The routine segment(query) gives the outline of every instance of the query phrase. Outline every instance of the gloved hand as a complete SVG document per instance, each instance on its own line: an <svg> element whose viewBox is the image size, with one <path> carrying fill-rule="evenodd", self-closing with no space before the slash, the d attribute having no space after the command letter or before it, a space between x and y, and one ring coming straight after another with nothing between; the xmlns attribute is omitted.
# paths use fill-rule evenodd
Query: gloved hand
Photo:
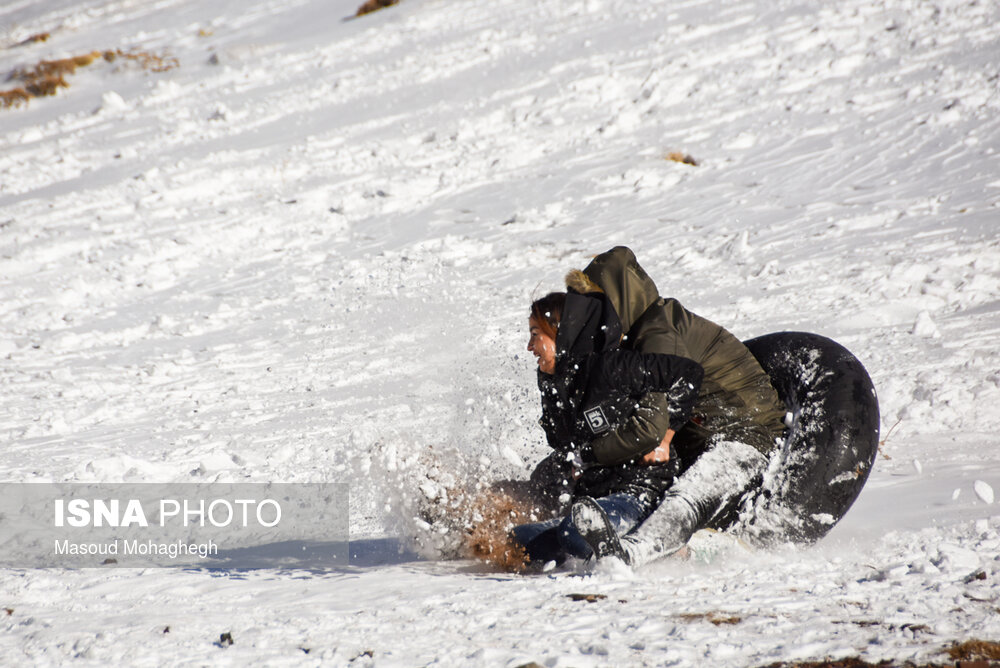
<svg viewBox="0 0 1000 668"><path fill-rule="evenodd" d="M569 468L569 474L574 482L581 477L586 466L579 450L570 450L565 453L565 459Z"/></svg>
<svg viewBox="0 0 1000 668"><path fill-rule="evenodd" d="M557 506L564 506L572 496L573 491L578 475L574 475L574 468L571 460L567 459L567 452L553 452L538 463L529 478L531 486L536 494L547 499Z"/></svg>

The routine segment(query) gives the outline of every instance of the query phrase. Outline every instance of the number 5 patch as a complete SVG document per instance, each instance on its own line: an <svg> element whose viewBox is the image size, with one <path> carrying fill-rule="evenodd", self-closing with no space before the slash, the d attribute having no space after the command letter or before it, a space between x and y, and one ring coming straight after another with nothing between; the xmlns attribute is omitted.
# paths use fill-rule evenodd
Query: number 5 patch
<svg viewBox="0 0 1000 668"><path fill-rule="evenodd" d="M609 430L610 426L601 407L597 406L587 410L584 414L588 424L594 434L599 434L605 431Z"/></svg>

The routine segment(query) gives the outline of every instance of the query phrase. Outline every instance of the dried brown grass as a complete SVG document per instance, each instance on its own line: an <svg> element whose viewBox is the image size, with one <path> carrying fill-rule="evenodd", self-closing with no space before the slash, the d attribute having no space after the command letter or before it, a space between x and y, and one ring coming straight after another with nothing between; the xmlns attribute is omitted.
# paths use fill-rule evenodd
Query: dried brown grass
<svg viewBox="0 0 1000 668"><path fill-rule="evenodd" d="M715 612L710 612L708 613L682 613L677 616L681 619L688 622L697 621L707 621L717 626L726 625L735 625L742 622L742 617Z"/></svg>
<svg viewBox="0 0 1000 668"><path fill-rule="evenodd" d="M607 595L601 594L572 593L565 595L573 601L584 601L589 603L593 603L607 599Z"/></svg>
<svg viewBox="0 0 1000 668"><path fill-rule="evenodd" d="M50 36L50 32L42 32L40 33L34 34L23 40L16 45L19 46L26 46L35 43L44 42L48 40Z"/></svg>
<svg viewBox="0 0 1000 668"><path fill-rule="evenodd" d="M174 69L179 66L179 61L174 57L155 54L144 51L131 51L127 52L120 50L105 51L103 55L106 61L113 62L118 59L122 59L138 63L144 70L156 73L160 73Z"/></svg>
<svg viewBox="0 0 1000 668"><path fill-rule="evenodd" d="M31 99L32 95L27 92L23 87L0 92L0 108L12 108L26 104Z"/></svg>
<svg viewBox="0 0 1000 668"><path fill-rule="evenodd" d="M32 97L38 97L51 96L56 94L60 88L68 88L69 85L62 75L53 74L33 80L25 86L24 90Z"/></svg>
<svg viewBox="0 0 1000 668"><path fill-rule="evenodd" d="M668 160L692 166L698 166L698 162L691 155L680 152L671 152L664 157Z"/></svg>
<svg viewBox="0 0 1000 668"><path fill-rule="evenodd" d="M176 58L154 54L143 51L127 51L117 50L96 51L76 56L54 60L43 60L30 67L16 69L9 74L8 81L18 81L23 85L6 91L0 91L0 108L12 108L27 104L33 98L55 95L61 89L69 87L66 77L75 73L78 68L89 66L101 59L109 63L121 60L138 64L142 69L152 72L165 72L180 65Z"/></svg>
<svg viewBox="0 0 1000 668"><path fill-rule="evenodd" d="M921 663L910 661L895 661L886 659L875 663L870 662L859 657L849 657L836 660L832 659L770 664L763 668L994 668L999 665L996 660L977 658L961 658L961 656L983 656L974 654L962 655L952 657L952 662L942 664L937 662ZM970 644L963 642L961 646L956 644L955 648ZM969 641L975 643L980 641Z"/></svg>
<svg viewBox="0 0 1000 668"><path fill-rule="evenodd" d="M55 60L44 60L29 68L22 68L16 69L9 75L8 80L18 80L26 82L32 82L52 77L56 77L74 73L77 68L90 65L101 56L101 51L94 51L87 54Z"/></svg>
<svg viewBox="0 0 1000 668"><path fill-rule="evenodd" d="M399 0L366 0L358 9L355 16L358 17L398 4Z"/></svg>
<svg viewBox="0 0 1000 668"><path fill-rule="evenodd" d="M947 650L947 652L953 661L1000 661L1000 643L975 639L956 644Z"/></svg>
<svg viewBox="0 0 1000 668"><path fill-rule="evenodd" d="M950 656L951 663L946 664L934 663L916 663L911 661L897 662L888 660L872 663L858 657L849 657L835 660L829 659L824 660L769 664L766 668L990 668L1000 665L1000 643L975 639L971 639L960 643L956 642L950 647L941 649Z"/></svg>
<svg viewBox="0 0 1000 668"><path fill-rule="evenodd" d="M882 661L878 663L871 663L857 657L848 657L848 658L833 660L809 661L789 663L779 663L771 664L766 668L895 668L900 665L911 666L913 664L896 664L888 660Z"/></svg>

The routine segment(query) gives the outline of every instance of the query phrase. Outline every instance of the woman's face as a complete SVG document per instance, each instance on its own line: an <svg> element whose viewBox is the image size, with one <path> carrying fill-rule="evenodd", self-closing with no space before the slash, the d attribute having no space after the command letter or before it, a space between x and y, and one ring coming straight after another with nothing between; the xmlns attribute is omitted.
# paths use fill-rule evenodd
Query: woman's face
<svg viewBox="0 0 1000 668"><path fill-rule="evenodd" d="M555 369L555 341L540 329L535 318L529 318L529 329L530 335L527 349L536 356L539 370L547 374L553 374Z"/></svg>

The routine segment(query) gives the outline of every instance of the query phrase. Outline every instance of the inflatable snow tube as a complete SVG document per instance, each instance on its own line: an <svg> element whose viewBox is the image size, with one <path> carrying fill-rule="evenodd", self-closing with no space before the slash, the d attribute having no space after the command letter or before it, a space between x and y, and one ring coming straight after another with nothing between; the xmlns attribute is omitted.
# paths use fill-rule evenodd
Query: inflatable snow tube
<svg viewBox="0 0 1000 668"><path fill-rule="evenodd" d="M761 543L791 542L812 543L825 536L846 513L858 496L867 479L878 452L880 418L876 393L868 373L857 358L835 341L815 334L798 332L780 332L766 335L744 342L771 378L773 385L789 411L787 436L781 450L773 457L762 485L762 492L746 528L749 536Z"/></svg>

